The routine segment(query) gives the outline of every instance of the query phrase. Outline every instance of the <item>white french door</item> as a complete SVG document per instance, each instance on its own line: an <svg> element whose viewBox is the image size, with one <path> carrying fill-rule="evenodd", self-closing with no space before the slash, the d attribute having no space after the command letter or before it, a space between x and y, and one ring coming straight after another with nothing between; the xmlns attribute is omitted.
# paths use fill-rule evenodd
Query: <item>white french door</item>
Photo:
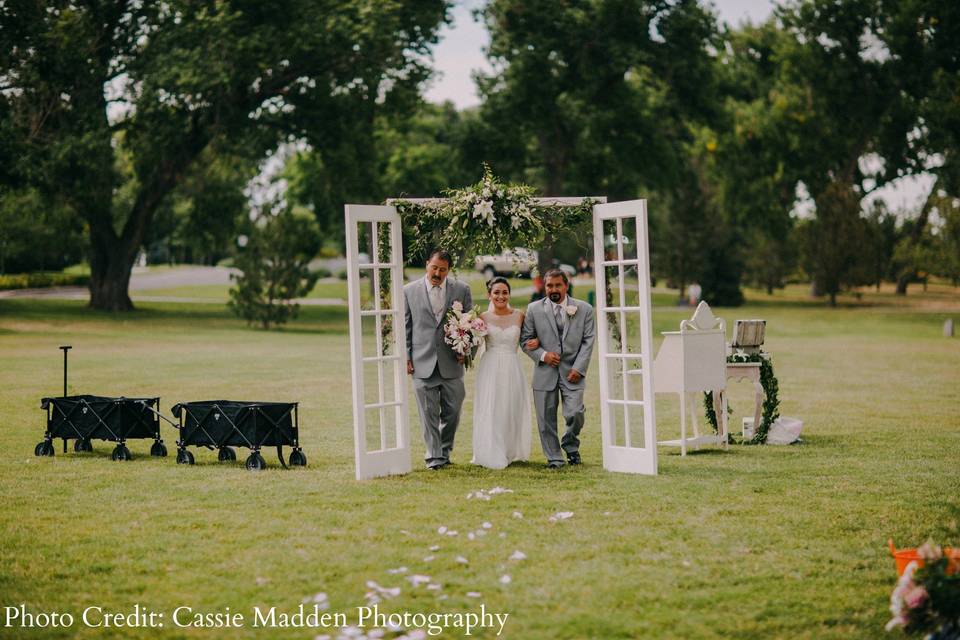
<svg viewBox="0 0 960 640"><path fill-rule="evenodd" d="M400 218L394 206L356 205L347 204L345 208L349 310L356 478L360 480L392 474L407 474L411 469L407 399L405 324L403 292L403 260Z"/></svg>
<svg viewBox="0 0 960 640"><path fill-rule="evenodd" d="M652 372L652 324L646 199L594 205L594 266L596 279L602 434L604 468L611 471L655 475L657 471L657 444Z"/></svg>

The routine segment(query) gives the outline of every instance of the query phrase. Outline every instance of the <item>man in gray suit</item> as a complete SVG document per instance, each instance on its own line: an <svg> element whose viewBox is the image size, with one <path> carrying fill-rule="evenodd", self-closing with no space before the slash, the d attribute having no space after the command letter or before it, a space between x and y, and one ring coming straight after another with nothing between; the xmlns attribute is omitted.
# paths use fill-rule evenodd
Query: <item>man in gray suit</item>
<svg viewBox="0 0 960 640"><path fill-rule="evenodd" d="M585 378L592 354L595 337L595 322L592 305L568 296L569 281L566 273L558 269L552 269L545 274L545 298L528 306L521 334L523 349L535 362L532 384L540 437L548 468L564 467L564 452L569 463L575 465L580 464L579 437L585 418L583 399ZM562 439L558 440L557 408L561 402L566 429ZM535 348L531 348L533 338L540 342Z"/></svg>
<svg viewBox="0 0 960 640"><path fill-rule="evenodd" d="M453 303L459 301L467 311L473 306L470 288L464 283L447 279L452 259L446 251L434 250L428 259L426 276L407 284L404 288L407 353L407 372L412 375L426 449L425 461L428 467L435 470L449 465L465 393L463 358L459 356L445 343L443 330L444 320Z"/></svg>

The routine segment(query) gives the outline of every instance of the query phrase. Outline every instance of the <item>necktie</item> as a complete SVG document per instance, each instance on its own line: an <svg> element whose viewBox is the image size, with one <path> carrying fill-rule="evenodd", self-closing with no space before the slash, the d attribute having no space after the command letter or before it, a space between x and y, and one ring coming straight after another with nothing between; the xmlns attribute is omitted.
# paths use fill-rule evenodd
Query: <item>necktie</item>
<svg viewBox="0 0 960 640"><path fill-rule="evenodd" d="M438 319L443 309L443 301L440 296L442 292L440 286L432 286L430 293L432 309L435 316Z"/></svg>
<svg viewBox="0 0 960 640"><path fill-rule="evenodd" d="M554 304L554 313L558 334L562 339L563 333L563 315L562 317L563 310L561 306L557 304Z"/></svg>

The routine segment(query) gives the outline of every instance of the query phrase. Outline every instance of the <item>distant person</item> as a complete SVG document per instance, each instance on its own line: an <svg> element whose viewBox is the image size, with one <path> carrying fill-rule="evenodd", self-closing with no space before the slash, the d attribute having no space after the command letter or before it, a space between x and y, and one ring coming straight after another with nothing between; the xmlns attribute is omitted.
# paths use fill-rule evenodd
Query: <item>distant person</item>
<svg viewBox="0 0 960 640"><path fill-rule="evenodd" d="M532 303L542 299L545 297L543 280L541 276L537 275L532 280L533 291L530 298L530 302Z"/></svg>
<svg viewBox="0 0 960 640"><path fill-rule="evenodd" d="M689 306L694 307L699 303L702 293L702 287L695 281L688 286L687 295Z"/></svg>
<svg viewBox="0 0 960 640"><path fill-rule="evenodd" d="M577 265L577 271L578 275L592 275L592 267L589 261L585 257L581 256L578 260Z"/></svg>

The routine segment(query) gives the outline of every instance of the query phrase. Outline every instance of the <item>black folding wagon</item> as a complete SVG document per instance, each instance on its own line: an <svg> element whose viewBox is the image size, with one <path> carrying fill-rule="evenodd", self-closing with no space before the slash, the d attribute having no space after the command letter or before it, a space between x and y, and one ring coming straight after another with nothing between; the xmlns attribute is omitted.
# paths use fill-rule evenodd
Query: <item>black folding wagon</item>
<svg viewBox="0 0 960 640"><path fill-rule="evenodd" d="M89 395L42 398L41 408L47 412L44 439L35 446L35 456L54 456L53 440L59 438L63 440L63 450L66 454L68 440L74 440L74 452L93 452L92 440L103 440L117 443L111 455L113 460L123 461L131 459L131 453L125 443L131 439L154 439L150 453L154 456L167 456L167 450L161 438L158 414L159 398L106 397Z"/></svg>
<svg viewBox="0 0 960 640"><path fill-rule="evenodd" d="M220 462L236 460L236 452L232 447L246 447L252 450L245 463L246 469L257 470L265 468L266 463L260 452L261 447L276 446L280 464L285 468L282 446L290 446L289 462L290 466L306 466L306 457L299 445L298 422L298 403L252 402L222 400L179 403L172 407L172 413L180 421L177 460L177 464L194 464L194 456L187 446L202 446L212 449L217 448Z"/></svg>

